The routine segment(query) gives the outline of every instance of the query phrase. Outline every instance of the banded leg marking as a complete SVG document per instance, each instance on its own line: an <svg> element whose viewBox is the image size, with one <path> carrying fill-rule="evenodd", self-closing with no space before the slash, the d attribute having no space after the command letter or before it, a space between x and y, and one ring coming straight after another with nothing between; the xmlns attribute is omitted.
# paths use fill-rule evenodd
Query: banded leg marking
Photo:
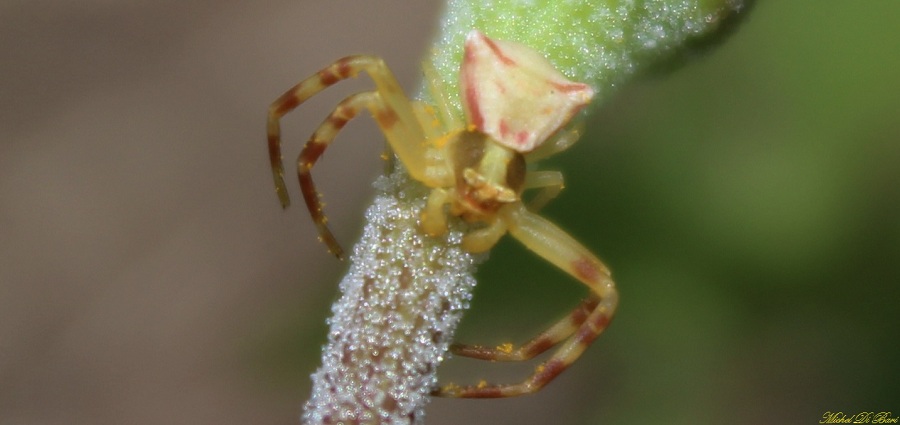
<svg viewBox="0 0 900 425"><path fill-rule="evenodd" d="M526 343L516 348L510 344L497 347L487 347L479 345L454 344L450 345L450 352L459 356L492 361L527 361L543 353L573 335L584 322L600 301L596 296L590 296L584 300L567 316Z"/></svg>
<svg viewBox="0 0 900 425"><path fill-rule="evenodd" d="M332 113L319 126L305 145L297 160L299 182L302 193L312 219L316 226L321 240L325 243L329 251L340 259L343 259L343 250L327 225L327 218L323 211L323 206L320 195L317 191L311 175L312 168L328 146L335 138L339 131L364 108L369 109L379 126L388 126L393 125L393 119L388 109L384 104L379 93L372 91L352 95L341 101Z"/></svg>
<svg viewBox="0 0 900 425"><path fill-rule="evenodd" d="M553 224L537 215L529 212L521 204L510 206L507 212L510 224L509 233L531 250L568 273L590 288L593 295L585 305L592 308L587 316L565 340L548 360L539 365L528 379L518 384L465 386L448 385L434 390L432 394L446 397L489 398L508 397L533 393L551 381L580 357L590 344L605 330L612 318L618 303L618 295L608 269L589 251ZM563 334L567 325L564 319L563 325L557 324L548 331L552 336L546 338L545 345L557 338L564 339ZM541 340L542 335L536 339Z"/></svg>
<svg viewBox="0 0 900 425"><path fill-rule="evenodd" d="M276 192L283 207L291 205L284 179L284 169L280 145L281 141L280 121L282 117L319 92L344 79L356 77L363 70L371 76L386 107L380 109L384 116L377 118L391 146L403 160L422 157L424 153L425 139L409 100L405 95L393 74L379 57L363 55L342 58L291 88L272 103L268 109L267 127L269 154ZM392 125L399 122L403 125Z"/></svg>

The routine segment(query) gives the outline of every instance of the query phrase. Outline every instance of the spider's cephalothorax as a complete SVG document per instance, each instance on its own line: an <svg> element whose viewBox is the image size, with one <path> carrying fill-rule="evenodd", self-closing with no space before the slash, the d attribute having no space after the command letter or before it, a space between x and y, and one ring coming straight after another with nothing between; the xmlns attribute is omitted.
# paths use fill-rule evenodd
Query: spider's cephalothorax
<svg viewBox="0 0 900 425"><path fill-rule="evenodd" d="M436 395L458 397L504 397L534 392L550 381L580 356L590 343L606 328L617 306L618 296L608 269L598 258L558 227L535 213L562 189L564 179L558 171L526 171L526 164L569 148L579 137L579 128L564 128L576 113L589 103L594 91L586 84L569 81L538 52L517 42L494 40L473 29L467 37L460 72L460 95L466 120L462 123L450 106L449 96L433 69L425 67L433 105L408 99L380 57L354 56L343 58L293 87L271 105L268 120L269 151L277 193L284 207L289 205L280 150L280 118L318 92L339 81L366 71L375 82L376 90L347 96L315 131L298 158L298 172L302 194L321 237L332 253L342 258L342 250L329 229L309 171L342 127L362 109L369 109L391 147L412 178L432 189L420 219L423 232L434 237L446 234L448 214L480 224L463 237L462 247L472 253L488 250L507 232L540 256L588 286L592 293L568 316L518 349L509 345L493 348L474 345L453 345L450 350L459 355L491 360L527 360L559 344L557 352L535 370L534 374L522 383L511 385L446 386L433 390ZM521 197L525 189L541 189L526 206Z"/></svg>

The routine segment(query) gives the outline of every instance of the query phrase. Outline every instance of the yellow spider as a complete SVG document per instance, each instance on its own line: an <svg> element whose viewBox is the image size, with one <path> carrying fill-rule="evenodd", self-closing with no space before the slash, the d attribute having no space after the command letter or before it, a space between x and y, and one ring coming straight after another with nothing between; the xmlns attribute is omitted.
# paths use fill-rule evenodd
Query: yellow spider
<svg viewBox="0 0 900 425"><path fill-rule="evenodd" d="M460 72L460 90L466 122L459 122L446 102L448 98L433 69L425 69L435 106L408 99L382 59L372 56L350 56L339 60L288 90L271 105L268 112L268 143L276 190L283 207L289 204L280 149L280 118L317 93L338 82L366 71L374 81L376 90L347 96L315 131L298 158L298 172L302 193L322 240L333 254L342 259L342 250L329 229L309 171L342 127L364 108L370 111L392 149L414 179L432 189L419 222L424 233L436 237L446 233L448 213L480 226L464 235L461 247L472 253L487 251L507 232L528 248L588 286L592 293L571 314L519 348L506 345L494 348L475 345L452 344L451 351L458 355L488 360L511 361L527 360L561 343L560 348L523 383L508 385L445 386L434 390L434 395L456 397L506 397L536 392L574 362L610 322L619 299L608 268L588 250L556 226L534 212L559 193L563 185L562 173L551 171L526 171L526 164L564 150L578 140L578 129L562 129L591 99L594 91L586 84L569 81L539 53L517 42L494 40L473 29L467 36ZM542 189L526 208L522 200L522 191L534 188Z"/></svg>

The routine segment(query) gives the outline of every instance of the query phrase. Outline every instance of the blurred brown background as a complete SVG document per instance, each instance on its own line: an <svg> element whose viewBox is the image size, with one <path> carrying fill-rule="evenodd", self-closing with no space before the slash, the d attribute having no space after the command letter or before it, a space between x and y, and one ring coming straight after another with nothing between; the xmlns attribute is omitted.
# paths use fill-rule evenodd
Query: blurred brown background
<svg viewBox="0 0 900 425"><path fill-rule="evenodd" d="M44 424L297 423L325 329L324 322L343 265L325 254L302 208L281 211L272 187L265 144L265 113L269 103L297 81L345 53L376 52L386 57L409 88L417 81L418 58L430 39L437 16L437 4L402 2L317 2L159 1L113 2L7 1L0 5L0 297L0 424ZM318 175L343 241L352 241L380 165L378 145L363 143L376 127L362 119L328 155ZM306 136L340 98L367 85L361 81L325 95L286 123L286 158L295 158ZM279 356L283 332L286 340L306 337L295 367L304 369L287 378L268 365ZM299 335L281 327L301 319L310 333Z"/></svg>
<svg viewBox="0 0 900 425"><path fill-rule="evenodd" d="M340 56L362 52L383 55L409 90L417 88L419 58L437 27L438 2L180 1L12 1L0 3L0 322L0 424L296 424L324 336L329 306L343 268L315 240L314 229L301 207L282 212L272 189L264 138L265 110L289 86ZM435 400L428 408L428 424L611 423L817 423L825 411L900 411L900 357L897 352L900 239L900 120L900 53L897 48L900 2L812 3L796 0L760 3L738 32L718 49L664 77L633 85L597 110L584 141L547 165L566 172L567 189L546 214L602 255L613 268L622 290L622 308L608 333L569 371L539 395L507 401ZM504 242L481 270L473 310L463 323L459 340L488 343L522 339L575 303L582 289L511 242ZM315 173L340 241L353 241L380 162L370 119L349 125ZM330 90L290 117L285 124L286 158L293 158L311 130L343 96L369 86L366 79ZM440 374L452 379L514 379L529 369L453 359Z"/></svg>

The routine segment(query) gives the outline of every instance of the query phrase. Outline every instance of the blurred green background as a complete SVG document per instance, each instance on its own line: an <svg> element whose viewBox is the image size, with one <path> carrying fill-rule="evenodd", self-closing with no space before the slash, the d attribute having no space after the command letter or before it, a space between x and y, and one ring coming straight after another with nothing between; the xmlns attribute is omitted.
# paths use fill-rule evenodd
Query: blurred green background
<svg viewBox="0 0 900 425"><path fill-rule="evenodd" d="M566 191L543 212L594 250L612 267L623 298L613 324L570 372L580 386L558 423L674 424L721 423L817 423L825 412L892 411L900 417L900 355L896 338L900 323L900 88L900 2L840 2L761 1L732 36L709 53L669 74L625 88L591 117L584 141L542 166L565 171ZM507 240L481 269L474 305L457 339L500 342L507 338L524 340L583 293L576 283Z"/></svg>
<svg viewBox="0 0 900 425"><path fill-rule="evenodd" d="M0 424L296 424L326 332L325 322L343 267L322 250L302 208L282 212L271 190L263 124L265 107L289 86L339 56L361 52L384 56L406 88L417 87L418 63L435 30L439 2L334 0L330 2L167 0L114 3L95 0L76 3L11 1L0 4L0 112ZM543 213L595 251L613 269L623 300L611 327L572 368L535 396L504 400L434 400L427 409L427 424L699 424L818 423L825 412L900 411L900 356L897 351L900 244L900 78L900 1L884 0L861 2L760 0L734 34L718 47L670 73L632 83L593 111L584 140L541 166L564 171L567 187ZM580 285L507 239L481 268L472 309L462 322L457 341L489 344L525 340L573 307L585 292ZM316 172L340 241L348 244L357 234L380 162L371 119L347 127ZM342 97L371 85L363 80L326 93L285 122L286 158L296 157L303 139ZM481 378L506 382L520 379L533 367L452 359L439 369L440 378L465 383Z"/></svg>

